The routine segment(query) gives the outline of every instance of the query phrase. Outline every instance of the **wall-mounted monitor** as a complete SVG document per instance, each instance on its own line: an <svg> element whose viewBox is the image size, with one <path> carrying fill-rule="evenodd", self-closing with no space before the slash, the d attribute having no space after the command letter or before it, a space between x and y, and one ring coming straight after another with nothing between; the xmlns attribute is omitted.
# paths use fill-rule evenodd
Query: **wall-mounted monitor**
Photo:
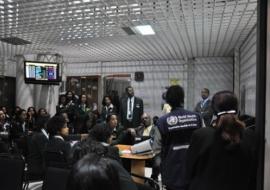
<svg viewBox="0 0 270 190"><path fill-rule="evenodd" d="M61 78L59 74L59 64L57 63L41 62L25 61L24 64L24 69L25 83L42 84L54 85L58 85L61 80Z"/></svg>

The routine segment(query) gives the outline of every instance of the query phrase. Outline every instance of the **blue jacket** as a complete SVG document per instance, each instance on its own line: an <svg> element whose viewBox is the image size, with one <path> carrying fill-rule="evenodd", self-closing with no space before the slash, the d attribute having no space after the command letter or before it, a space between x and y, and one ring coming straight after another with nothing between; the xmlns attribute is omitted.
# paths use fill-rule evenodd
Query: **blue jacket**
<svg viewBox="0 0 270 190"><path fill-rule="evenodd" d="M201 118L199 114L194 112L188 111L182 108L176 108L169 113L161 117L158 121L158 127L161 135L162 141L161 160L162 158L161 167L161 172L163 184L165 184L169 189L176 190L181 190L185 188L185 170L186 154L189 144L192 133L194 130L202 127L202 122Z"/></svg>

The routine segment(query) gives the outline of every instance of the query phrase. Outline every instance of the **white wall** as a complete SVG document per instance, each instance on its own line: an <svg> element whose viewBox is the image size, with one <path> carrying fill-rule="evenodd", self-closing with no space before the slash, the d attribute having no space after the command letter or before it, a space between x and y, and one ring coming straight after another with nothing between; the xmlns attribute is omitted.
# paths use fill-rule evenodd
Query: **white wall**
<svg viewBox="0 0 270 190"><path fill-rule="evenodd" d="M255 25L248 37L241 46L239 50L239 58L240 70L239 74L240 78L240 84L239 82L240 92L241 112L247 114L254 116L255 116L256 100L256 52L257 34L256 30L257 26Z"/></svg>
<svg viewBox="0 0 270 190"><path fill-rule="evenodd" d="M84 76L99 75L103 77L110 74L126 73L131 74L131 83L134 88L136 96L143 98L146 112L148 112L152 115L161 115L161 104L162 100L161 95L165 91L165 87L170 85L171 80L174 80L184 87L186 95L185 103L186 102L185 107L192 109L200 97L200 90L204 87L208 87L212 93L213 93L219 90L233 90L233 58L225 58L221 57L215 58L209 57L211 58L197 58L193 60L183 61L185 60L155 61L145 61L123 62L86 63L70 63L66 65L66 76ZM137 71L144 71L144 82L138 82L134 81L134 73Z"/></svg>

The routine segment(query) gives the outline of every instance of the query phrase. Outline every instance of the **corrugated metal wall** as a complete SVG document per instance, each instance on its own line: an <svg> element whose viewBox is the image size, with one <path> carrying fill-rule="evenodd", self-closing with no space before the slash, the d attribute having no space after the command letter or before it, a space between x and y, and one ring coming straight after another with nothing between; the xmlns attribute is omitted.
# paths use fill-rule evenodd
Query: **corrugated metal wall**
<svg viewBox="0 0 270 190"><path fill-rule="evenodd" d="M13 60L6 57L0 57L0 75L4 76L15 77L16 77L16 61L15 59Z"/></svg>
<svg viewBox="0 0 270 190"><path fill-rule="evenodd" d="M218 91L224 90L228 90L233 91L233 58L229 57L226 58L218 57L217 58L213 57L214 58L205 58L195 59L197 60L195 64L195 75L194 80L195 84L194 89L195 99L194 103L200 100L200 93L202 88L208 88L210 91L210 96L211 96ZM192 106L194 107L196 105L195 104Z"/></svg>
<svg viewBox="0 0 270 190"><path fill-rule="evenodd" d="M240 105L241 111L242 113L251 115L255 116L256 100L256 46L256 42L257 36L256 29L257 27L255 26L245 41L241 46L239 50L240 72Z"/></svg>
<svg viewBox="0 0 270 190"><path fill-rule="evenodd" d="M185 60L165 61L144 61L126 62L80 63L66 64L67 76L82 76L99 75L103 77L107 75L125 73L131 74L131 83L134 88L136 96L143 98L145 107L145 111L151 113L151 115L161 115L161 105L162 101L161 94L165 91L165 87L170 85L172 83L177 83L183 86L186 93L185 106L187 108L192 109L200 97L200 91L202 87L208 87L213 93L219 90L225 89L232 90L233 88L233 58L227 58L220 57L216 58L197 58L193 60L183 61ZM134 79L134 73L137 71L144 71L144 82L136 82Z"/></svg>

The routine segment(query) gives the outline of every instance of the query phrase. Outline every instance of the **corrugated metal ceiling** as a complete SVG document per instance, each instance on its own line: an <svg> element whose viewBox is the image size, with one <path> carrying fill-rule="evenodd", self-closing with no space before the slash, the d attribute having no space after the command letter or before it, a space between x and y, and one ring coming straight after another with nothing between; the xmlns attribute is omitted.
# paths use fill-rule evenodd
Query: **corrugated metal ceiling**
<svg viewBox="0 0 270 190"><path fill-rule="evenodd" d="M257 18L257 0L251 0L131 0L0 0L0 38L17 37L32 42L32 44L18 46L0 42L0 56L12 57L17 54L58 53L64 56L65 60L72 62L120 61L137 60L159 60L184 59L196 57L227 56L233 56L233 48L242 43L256 22ZM150 36L128 35L123 31L122 27L130 27L143 24L151 24L157 35Z"/></svg>

